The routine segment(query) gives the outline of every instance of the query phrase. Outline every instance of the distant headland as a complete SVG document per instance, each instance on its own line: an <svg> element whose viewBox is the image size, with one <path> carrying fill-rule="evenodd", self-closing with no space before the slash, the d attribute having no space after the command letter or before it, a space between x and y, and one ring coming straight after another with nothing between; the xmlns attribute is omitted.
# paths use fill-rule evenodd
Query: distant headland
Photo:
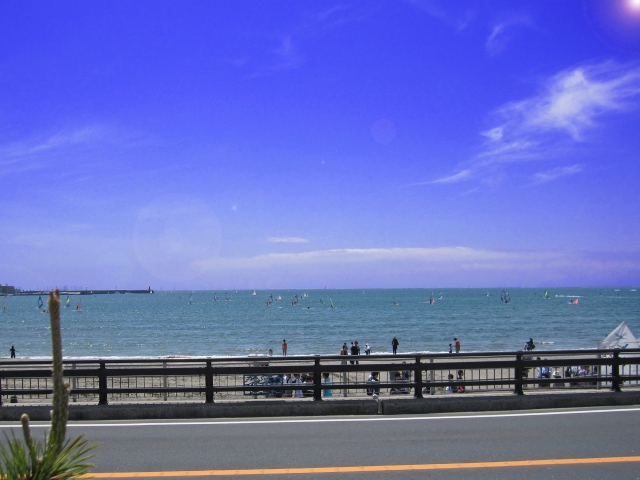
<svg viewBox="0 0 640 480"><path fill-rule="evenodd" d="M82 290L71 289L67 290L65 289L60 291L60 295L86 295L109 294L149 294L154 293L153 289L149 286L148 289L142 290L129 290L123 289L101 290L86 289ZM13 286L8 285L0 286L0 295L14 295L18 296L37 295L48 295L50 290L22 290Z"/></svg>

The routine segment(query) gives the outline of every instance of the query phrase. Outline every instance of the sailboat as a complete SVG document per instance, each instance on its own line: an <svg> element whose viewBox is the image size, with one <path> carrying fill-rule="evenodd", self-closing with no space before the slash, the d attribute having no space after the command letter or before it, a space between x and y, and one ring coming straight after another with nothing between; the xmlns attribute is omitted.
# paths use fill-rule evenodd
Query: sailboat
<svg viewBox="0 0 640 480"><path fill-rule="evenodd" d="M439 292L439 296L438 300L442 300L443 299L443 295L441 291Z"/></svg>
<svg viewBox="0 0 640 480"><path fill-rule="evenodd" d="M251 295L254 296L258 295L257 294L255 290L254 290Z"/></svg>
<svg viewBox="0 0 640 480"><path fill-rule="evenodd" d="M510 298L509 293L503 290L502 289L501 296L501 302L505 303L506 304L510 302Z"/></svg>
<svg viewBox="0 0 640 480"><path fill-rule="evenodd" d="M394 295L393 300L393 305L395 306L399 306L399 304L396 300Z"/></svg>
<svg viewBox="0 0 640 480"><path fill-rule="evenodd" d="M272 295L270 295L267 300L267 306L270 306L273 301Z"/></svg>
<svg viewBox="0 0 640 480"><path fill-rule="evenodd" d="M81 301L79 301L76 308L76 311L80 311L82 310L82 306Z"/></svg>
<svg viewBox="0 0 640 480"><path fill-rule="evenodd" d="M38 299L38 309L41 310L42 310L43 304L44 304L42 299L40 296Z"/></svg>
<svg viewBox="0 0 640 480"><path fill-rule="evenodd" d="M296 293L292 299L292 306L295 306L298 302L298 297Z"/></svg>
<svg viewBox="0 0 640 480"><path fill-rule="evenodd" d="M301 295L301 299L306 299L308 296L306 292L303 292L302 297Z"/></svg>
<svg viewBox="0 0 640 480"><path fill-rule="evenodd" d="M3 312L7 312L8 310L8 308L6 304L6 296L3 296Z"/></svg>
<svg viewBox="0 0 640 480"><path fill-rule="evenodd" d="M485 295L486 297L490 297L490 293L487 291Z"/></svg>
<svg viewBox="0 0 640 480"><path fill-rule="evenodd" d="M324 304L324 301L322 297L321 296L320 303L323 304Z"/></svg>
<svg viewBox="0 0 640 480"><path fill-rule="evenodd" d="M192 300L193 290L190 294L189 299L189 305L192 305Z"/></svg>
<svg viewBox="0 0 640 480"><path fill-rule="evenodd" d="M431 298L430 299L429 304L432 305L435 303L435 299L433 295L433 291L431 294Z"/></svg>
<svg viewBox="0 0 640 480"><path fill-rule="evenodd" d="M577 298L573 299L570 303L574 305L578 305L579 304L579 300L580 299Z"/></svg>
<svg viewBox="0 0 640 480"><path fill-rule="evenodd" d="M335 306L331 298L330 299L330 304L332 309L336 307Z"/></svg>
<svg viewBox="0 0 640 480"><path fill-rule="evenodd" d="M225 293L225 301L230 301L230 298L228 294L229 293Z"/></svg>
<svg viewBox="0 0 640 480"><path fill-rule="evenodd" d="M65 302L65 308L68 307L69 307L70 303L70 298L68 294Z"/></svg>
<svg viewBox="0 0 640 480"><path fill-rule="evenodd" d="M282 300L282 297L279 295L276 299L277 303L278 302Z"/></svg>
<svg viewBox="0 0 640 480"><path fill-rule="evenodd" d="M218 301L217 292L215 292L214 295L214 301Z"/></svg>
<svg viewBox="0 0 640 480"><path fill-rule="evenodd" d="M549 292L547 291L545 291L544 295L544 299L546 299L546 300L550 299Z"/></svg>

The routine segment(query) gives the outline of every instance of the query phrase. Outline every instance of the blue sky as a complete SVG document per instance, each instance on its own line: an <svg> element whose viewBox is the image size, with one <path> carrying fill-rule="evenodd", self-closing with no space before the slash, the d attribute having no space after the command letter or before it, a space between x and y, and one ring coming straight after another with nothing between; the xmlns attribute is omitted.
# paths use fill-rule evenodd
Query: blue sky
<svg viewBox="0 0 640 480"><path fill-rule="evenodd" d="M640 281L640 181L640 0L483 2L415 1L352 2L2 2L0 11L0 282L28 288L58 286L185 289L566 286L638 285Z"/></svg>

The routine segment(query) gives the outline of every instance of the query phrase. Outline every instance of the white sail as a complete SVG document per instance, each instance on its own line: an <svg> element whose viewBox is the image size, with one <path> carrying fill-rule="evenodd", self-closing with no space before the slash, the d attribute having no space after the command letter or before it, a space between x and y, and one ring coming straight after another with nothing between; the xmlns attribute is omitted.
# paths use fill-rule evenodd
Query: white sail
<svg viewBox="0 0 640 480"><path fill-rule="evenodd" d="M598 349L613 349L640 348L638 341L624 321L615 329L602 341L598 343Z"/></svg>

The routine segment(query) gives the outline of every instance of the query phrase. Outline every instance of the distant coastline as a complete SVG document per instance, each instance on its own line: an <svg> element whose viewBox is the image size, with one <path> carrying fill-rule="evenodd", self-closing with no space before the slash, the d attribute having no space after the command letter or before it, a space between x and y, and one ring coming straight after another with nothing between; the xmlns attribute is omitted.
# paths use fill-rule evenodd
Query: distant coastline
<svg viewBox="0 0 640 480"><path fill-rule="evenodd" d="M126 290L122 289L104 290L61 290L59 295L89 295L112 294L151 294L155 292L149 287L145 290ZM0 295L31 296L39 295L40 296L49 294L49 290L27 290L23 291L10 286L5 286L0 293Z"/></svg>

